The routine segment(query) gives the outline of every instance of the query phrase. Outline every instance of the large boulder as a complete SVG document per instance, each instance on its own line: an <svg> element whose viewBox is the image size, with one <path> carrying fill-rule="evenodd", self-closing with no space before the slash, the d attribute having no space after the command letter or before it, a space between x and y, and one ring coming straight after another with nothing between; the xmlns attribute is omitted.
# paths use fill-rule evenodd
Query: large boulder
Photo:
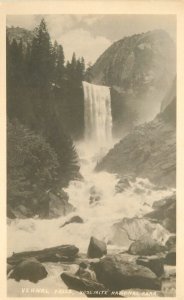
<svg viewBox="0 0 184 300"><path fill-rule="evenodd" d="M79 216L74 216L72 217L62 225L59 227L61 228L69 224L74 223L83 223L84 222L82 218Z"/></svg>
<svg viewBox="0 0 184 300"><path fill-rule="evenodd" d="M155 256L148 256L144 257L144 256L138 258L136 261L137 264L140 265L144 266L148 268L155 273L159 277L164 274L164 258L163 256L159 256L153 255Z"/></svg>
<svg viewBox="0 0 184 300"><path fill-rule="evenodd" d="M155 240L149 237L150 236L147 236L143 237L139 240L132 243L129 248L128 253L135 255L144 255L148 256L163 252L166 250L166 247L160 244Z"/></svg>
<svg viewBox="0 0 184 300"><path fill-rule="evenodd" d="M40 262L33 258L32 259L28 259L24 261L23 261L16 266L10 275L9 279L10 278L12 278L16 280L17 281L24 280L28 280L34 283L36 283L40 280L46 278L48 273L47 272L45 268Z"/></svg>
<svg viewBox="0 0 184 300"><path fill-rule="evenodd" d="M71 274L72 273L63 272L60 276L63 281L67 286L70 289L82 292L84 292L88 295L87 296L95 297L95 294L98 298L99 296L99 292L103 292L106 290L103 284L97 282L93 280L82 278L78 276Z"/></svg>
<svg viewBox="0 0 184 300"><path fill-rule="evenodd" d="M13 255L12 256L7 258L7 261L9 264L16 265L22 261L30 258L34 258L41 262L67 262L65 261L69 262L74 261L79 251L79 249L73 245L62 245L60 246L59 246L48 248L42 250L24 251L26 252L13 253Z"/></svg>
<svg viewBox="0 0 184 300"><path fill-rule="evenodd" d="M145 217L148 219L149 219L154 222L157 222L163 225L168 231L172 233L176 233L176 195L174 194L170 196L165 198L158 201L155 201L152 206L154 210L143 217Z"/></svg>
<svg viewBox="0 0 184 300"><path fill-rule="evenodd" d="M102 257L102 256L107 254L107 250L106 243L95 238L96 237L91 237L88 249L87 256L90 258L98 258Z"/></svg>
<svg viewBox="0 0 184 300"><path fill-rule="evenodd" d="M98 281L103 284L107 289L119 291L125 289L138 288L142 289L146 289L161 290L161 282L151 270L143 266L137 264L133 262L127 262L121 259L121 256L114 256L110 255L105 257L106 258L101 259L99 263L94 263L93 268L96 274Z"/></svg>
<svg viewBox="0 0 184 300"><path fill-rule="evenodd" d="M124 218L119 222L115 223L112 227L112 231L111 242L118 245L123 246L129 247L132 242L132 241L136 241L140 239L144 236L149 236L156 240L160 243L164 243L168 238L168 232L162 225L150 222L150 221L144 218L141 218L136 217L132 218Z"/></svg>

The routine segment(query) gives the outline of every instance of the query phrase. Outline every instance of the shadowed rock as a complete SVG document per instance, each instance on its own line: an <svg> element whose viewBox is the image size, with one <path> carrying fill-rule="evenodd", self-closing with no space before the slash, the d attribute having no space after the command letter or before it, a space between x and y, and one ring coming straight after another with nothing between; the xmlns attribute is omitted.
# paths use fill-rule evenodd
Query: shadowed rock
<svg viewBox="0 0 184 300"><path fill-rule="evenodd" d="M111 290L119 290L135 288L146 289L161 290L161 282L151 270L143 266L137 264L133 262L126 262L121 260L121 257L117 256L106 256L105 258L101 259L99 263L93 264L93 268L96 274L98 281L103 284L107 288Z"/></svg>
<svg viewBox="0 0 184 300"><path fill-rule="evenodd" d="M148 268L152 271L158 276L160 277L164 272L164 259L161 255L160 257L156 256L148 256L146 257L139 257L136 261L137 264L140 265L144 266Z"/></svg>
<svg viewBox="0 0 184 300"><path fill-rule="evenodd" d="M166 250L166 247L160 244L159 243L148 236L144 236L146 237L143 237L139 240L132 243L129 248L128 253L135 255L152 255L163 252Z"/></svg>
<svg viewBox="0 0 184 300"><path fill-rule="evenodd" d="M153 203L153 211L143 216L149 219L157 222L163 225L168 231L172 233L176 233L176 196L175 194L160 200Z"/></svg>
<svg viewBox="0 0 184 300"><path fill-rule="evenodd" d="M59 227L61 228L69 224L74 223L83 223L84 222L82 218L79 216L74 216L72 217L62 225Z"/></svg>
<svg viewBox="0 0 184 300"><path fill-rule="evenodd" d="M7 264L7 273L8 275L11 271L11 270L15 269L13 268L15 267L9 264Z"/></svg>
<svg viewBox="0 0 184 300"><path fill-rule="evenodd" d="M107 254L107 249L106 244L102 241L99 240L94 237L91 237L87 255L90 258L97 258L101 257L106 254Z"/></svg>
<svg viewBox="0 0 184 300"><path fill-rule="evenodd" d="M175 246L176 248L176 235L171 235L166 242L165 246L170 250L174 248Z"/></svg>
<svg viewBox="0 0 184 300"><path fill-rule="evenodd" d="M11 273L9 278L13 278L14 279L17 281L24 280L28 280L32 282L36 283L40 280L46 278L48 273L47 272L45 268L40 262L35 259L32 258L24 261L17 265Z"/></svg>
<svg viewBox="0 0 184 300"><path fill-rule="evenodd" d="M68 287L68 288L73 290L85 292L88 297L99 297L100 295L99 292L102 292L102 294L101 296L103 297L105 296L103 292L104 292L106 291L108 295L108 291L104 286L104 285L95 281L89 279L81 278L75 275L65 272L63 272L60 276L63 281Z"/></svg>
<svg viewBox="0 0 184 300"><path fill-rule="evenodd" d="M30 258L34 258L38 260L40 262L49 262L68 261L73 261L78 253L79 249L73 245L61 245L63 246L58 246L41 250L33 251L27 251L18 253L14 253L12 256L7 259L7 262L14 265L19 263L26 259Z"/></svg>
<svg viewBox="0 0 184 300"><path fill-rule="evenodd" d="M173 249L166 255L165 260L165 264L173 266L176 266L176 251L177 250Z"/></svg>

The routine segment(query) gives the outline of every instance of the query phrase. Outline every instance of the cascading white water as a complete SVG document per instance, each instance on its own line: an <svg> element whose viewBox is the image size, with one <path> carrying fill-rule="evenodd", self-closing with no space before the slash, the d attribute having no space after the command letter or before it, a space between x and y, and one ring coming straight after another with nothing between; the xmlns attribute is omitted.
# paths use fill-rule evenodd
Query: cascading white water
<svg viewBox="0 0 184 300"><path fill-rule="evenodd" d="M111 104L111 100L110 91L109 87L92 84L87 82L83 81L84 99L84 111L85 133L85 141L95 143L99 146L104 146L111 142L112 136L112 125Z"/></svg>
<svg viewBox="0 0 184 300"><path fill-rule="evenodd" d="M150 211L153 201L161 199L173 193L173 189L163 190L156 190L152 184L146 179L138 179L134 182L131 182L129 187L121 193L116 193L116 187L118 180L116 175L105 172L97 173L93 172L95 164L94 153L91 157L90 149L85 143L76 146L81 160L81 173L84 179L83 181L71 181L69 186L65 189L69 196L70 203L77 207L75 211L66 216L61 216L60 218L48 220L42 220L37 218L29 219L21 219L9 220L8 229L8 254L10 255L14 252L41 249L66 244L73 244L79 248L81 253L87 253L90 237L94 236L106 242L113 240L113 244L107 244L108 253L117 252L124 249L119 243L121 239L118 232L118 236L114 236L113 228L113 224L125 217L131 218L135 216L141 216L145 213ZM61 281L60 274L67 268L58 263L46 263L45 266L49 276L35 284L28 281L23 281L17 282L13 279L8 279L8 296L25 296L22 292L22 287L30 289L34 287L49 289L50 297L61 296L77 296L77 291L72 295L63 294L59 295L54 292L67 289L66 285ZM78 215L83 219L84 223L71 223L64 227L60 227L74 215ZM99 202L90 204L90 196L94 189L100 199ZM32 292L28 292L26 296L33 296ZM72 272L71 268L75 265L70 265L68 270ZM40 297L38 292L33 295ZM136 190L141 190L141 193L136 193Z"/></svg>

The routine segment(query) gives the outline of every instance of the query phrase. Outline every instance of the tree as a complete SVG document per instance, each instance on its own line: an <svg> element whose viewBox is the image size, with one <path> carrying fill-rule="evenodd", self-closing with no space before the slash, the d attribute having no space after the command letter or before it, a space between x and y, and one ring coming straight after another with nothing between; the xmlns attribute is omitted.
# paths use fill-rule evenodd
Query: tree
<svg viewBox="0 0 184 300"><path fill-rule="evenodd" d="M57 155L53 149L46 141L41 135L36 134L21 124L17 119L12 122L8 122L7 131L7 135L8 163L7 167L8 195L8 201L12 204L16 204L17 201L31 201L31 199L35 194L44 193L48 189L52 187L58 183L58 173L59 165Z"/></svg>
<svg viewBox="0 0 184 300"><path fill-rule="evenodd" d="M55 66L55 81L59 86L62 85L63 80L65 75L65 70L64 61L65 63L64 53L62 45L58 45L56 41L54 44Z"/></svg>
<svg viewBox="0 0 184 300"><path fill-rule="evenodd" d="M53 66L52 50L52 46L49 33L48 32L46 24L44 19L42 19L39 26L35 29L35 35L32 42L32 45L30 57L30 74L33 86L39 87L42 93L44 91L46 87L48 88L49 87L51 82L52 82L53 71L54 65Z"/></svg>

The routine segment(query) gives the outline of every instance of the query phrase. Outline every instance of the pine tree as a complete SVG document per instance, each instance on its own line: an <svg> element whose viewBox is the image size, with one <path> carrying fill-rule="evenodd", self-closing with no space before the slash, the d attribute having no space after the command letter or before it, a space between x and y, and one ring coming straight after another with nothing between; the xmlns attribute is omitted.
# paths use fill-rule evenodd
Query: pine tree
<svg viewBox="0 0 184 300"><path fill-rule="evenodd" d="M62 45L55 44L56 53L55 70L55 78L56 82L59 86L62 85L63 80L65 76L65 68L64 64L65 62L64 53Z"/></svg>
<svg viewBox="0 0 184 300"><path fill-rule="evenodd" d="M32 78L32 84L40 88L41 92L50 86L50 85L52 81L53 67L54 69L52 54L52 46L49 33L48 33L46 24L44 19L42 19L39 26L36 28L35 33L35 37L33 38L30 59L30 70Z"/></svg>

